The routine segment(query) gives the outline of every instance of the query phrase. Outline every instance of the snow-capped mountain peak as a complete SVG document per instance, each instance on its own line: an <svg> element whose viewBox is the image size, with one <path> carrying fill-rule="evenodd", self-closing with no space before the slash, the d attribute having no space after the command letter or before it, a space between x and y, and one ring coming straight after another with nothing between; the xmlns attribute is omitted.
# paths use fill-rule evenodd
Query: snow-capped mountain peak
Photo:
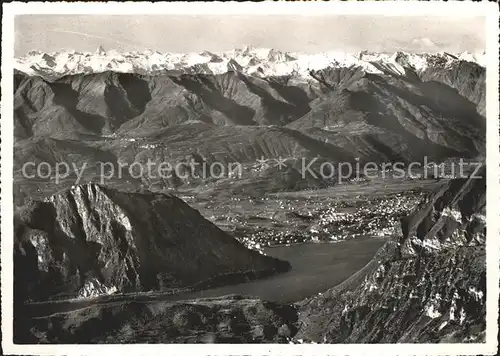
<svg viewBox="0 0 500 356"><path fill-rule="evenodd" d="M461 60L463 60L476 63L483 67L486 67L486 54L485 52L479 53L473 53L465 51L459 54L458 57Z"/></svg>
<svg viewBox="0 0 500 356"><path fill-rule="evenodd" d="M53 53L45 53L38 51L31 51L26 56L15 59L15 68L31 75L39 75L53 78L70 74L98 72L111 70L119 72L136 72L146 74L153 74L163 71L175 70L193 73L219 74L231 71L240 71L250 75L265 77L272 76L291 76L309 78L310 70L319 70L329 67L361 67L365 72L381 74L386 70L404 75L406 68L419 72L431 65L438 63L446 65L460 60L472 62L485 66L485 53L463 53L459 54L439 53L438 54L397 52L393 53L380 53L365 51L350 53L332 51L314 54L294 52L285 52L270 48L259 48L251 46L224 52L163 53L149 49L142 52L121 52L114 50L107 51L100 45L95 52L60 51Z"/></svg>
<svg viewBox="0 0 500 356"><path fill-rule="evenodd" d="M106 55L106 52L102 46L103 45L99 46L97 50L96 49L96 54L101 55Z"/></svg>

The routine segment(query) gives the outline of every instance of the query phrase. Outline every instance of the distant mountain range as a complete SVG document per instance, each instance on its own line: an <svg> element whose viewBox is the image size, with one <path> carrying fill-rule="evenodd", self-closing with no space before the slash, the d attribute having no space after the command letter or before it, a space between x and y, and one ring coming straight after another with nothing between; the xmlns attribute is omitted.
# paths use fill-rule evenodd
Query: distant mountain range
<svg viewBox="0 0 500 356"><path fill-rule="evenodd" d="M365 51L350 53L334 51L312 54L280 51L275 49L247 47L219 53L205 51L198 53L162 53L155 51L133 52L123 53L115 50L107 51L101 46L94 52L63 51L52 53L33 51L15 61L15 68L28 74L52 78L73 74L85 74L112 71L127 73L153 74L166 71L178 71L183 73L210 74L221 74L231 71L238 71L249 75L261 77L278 76L291 76L301 79L311 79L310 72L327 68L360 67L367 73L381 74L388 70L398 74L405 74L405 68L413 68L418 73L436 65L451 65L458 61L470 61L485 67L485 53L463 53L458 54L442 53L377 53Z"/></svg>
<svg viewBox="0 0 500 356"><path fill-rule="evenodd" d="M112 55L101 49L96 54L60 53L56 55L32 54L34 72L44 75L30 75L15 69L14 78L15 175L19 173L23 162L86 162L90 165L99 161L130 163L150 159L157 163L167 161L174 164L190 155L209 164L238 162L247 166L251 181L267 173L252 169L259 158L287 160L288 168L283 181L271 183L275 189L291 189L320 184L316 179L303 180L297 170L301 159L319 158L317 163L361 160L375 162L422 160L425 156L440 161L455 157L484 157L486 124L485 115L486 69L479 64L446 54L435 55L398 53L391 55L362 52L355 56L306 55L302 57L270 50L247 49L232 52L234 60L227 54L216 55L205 52L194 57L189 55L129 54L136 62ZM167 67L175 62L183 70L159 72L155 74L121 73L147 67L153 57ZM307 62L305 58L325 60L307 72L303 66L293 75L268 75L278 68L289 68L278 73L291 73L294 65ZM146 185L177 186L186 183L173 177L173 182L139 182ZM131 67L94 73L108 66L110 59L116 64L125 63ZM97 65L76 67L67 64L91 63L95 58ZM253 69L268 64L261 76ZM238 63L231 72L225 67L231 61ZM217 67L221 74L207 74L208 69ZM273 172L268 178L273 182L278 176ZM69 74L55 78L54 73ZM50 63L50 72L44 71Z"/></svg>

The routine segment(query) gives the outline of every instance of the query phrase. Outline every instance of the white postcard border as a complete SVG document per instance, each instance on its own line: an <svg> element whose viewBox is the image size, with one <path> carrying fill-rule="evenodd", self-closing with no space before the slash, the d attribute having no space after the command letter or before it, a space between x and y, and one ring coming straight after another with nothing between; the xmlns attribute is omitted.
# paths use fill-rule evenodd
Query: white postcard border
<svg viewBox="0 0 500 356"><path fill-rule="evenodd" d="M331 355L335 354L366 355L482 355L496 354L498 329L497 321L499 289L500 223L499 184L500 174L498 86L499 81L498 54L498 36L499 16L498 5L490 2L418 2L414 1L394 2L311 2L222 3L218 2L177 2L165 3L131 2L124 3L112 2L36 2L3 4L2 27L2 73L1 84L2 90L1 121L1 218L2 344L3 354L30 355L89 355L99 353L126 355L148 354L190 355L223 354L276 354ZM486 343L476 344L301 344L286 345L260 344L222 344L200 345L159 344L37 345L13 345L12 317L13 285L13 181L13 80L14 38L14 16L22 14L114 14L118 15L161 14L252 14L256 15L283 14L302 16L321 16L325 14L411 16L486 16L487 20L487 162L491 162L487 170L487 299L487 320Z"/></svg>

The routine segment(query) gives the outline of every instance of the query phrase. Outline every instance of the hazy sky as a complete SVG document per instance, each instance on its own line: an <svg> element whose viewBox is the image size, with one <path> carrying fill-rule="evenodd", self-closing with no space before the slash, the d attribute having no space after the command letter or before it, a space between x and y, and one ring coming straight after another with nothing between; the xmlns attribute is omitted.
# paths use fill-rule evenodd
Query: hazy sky
<svg viewBox="0 0 500 356"><path fill-rule="evenodd" d="M330 15L310 17L306 16L206 15L189 16L183 15L132 16L126 15L20 15L15 18L15 56L21 56L32 50L55 51L62 49L82 51L95 51L101 44L105 49L132 50L143 50L147 48L162 52L221 51L251 45L258 47L270 47L285 51L319 52L329 50L357 51L365 49L375 51L442 51L457 52L468 51L475 52L485 50L485 18L435 17L389 17L369 15Z"/></svg>

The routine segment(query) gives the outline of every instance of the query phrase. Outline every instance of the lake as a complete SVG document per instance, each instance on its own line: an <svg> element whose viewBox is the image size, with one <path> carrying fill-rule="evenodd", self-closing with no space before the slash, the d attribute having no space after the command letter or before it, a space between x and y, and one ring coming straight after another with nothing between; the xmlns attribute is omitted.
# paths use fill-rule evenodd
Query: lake
<svg viewBox="0 0 500 356"><path fill-rule="evenodd" d="M275 275L267 278L239 284L226 286L195 292L182 293L168 298L170 300L176 300L215 297L231 294L237 294L257 297L268 301L285 302L294 302L324 291L344 281L368 263L374 256L377 251L385 242L388 238L374 237L368 237L332 243L309 243L287 246L271 247L264 250L266 254L277 258L289 261L293 268L288 272Z"/></svg>

